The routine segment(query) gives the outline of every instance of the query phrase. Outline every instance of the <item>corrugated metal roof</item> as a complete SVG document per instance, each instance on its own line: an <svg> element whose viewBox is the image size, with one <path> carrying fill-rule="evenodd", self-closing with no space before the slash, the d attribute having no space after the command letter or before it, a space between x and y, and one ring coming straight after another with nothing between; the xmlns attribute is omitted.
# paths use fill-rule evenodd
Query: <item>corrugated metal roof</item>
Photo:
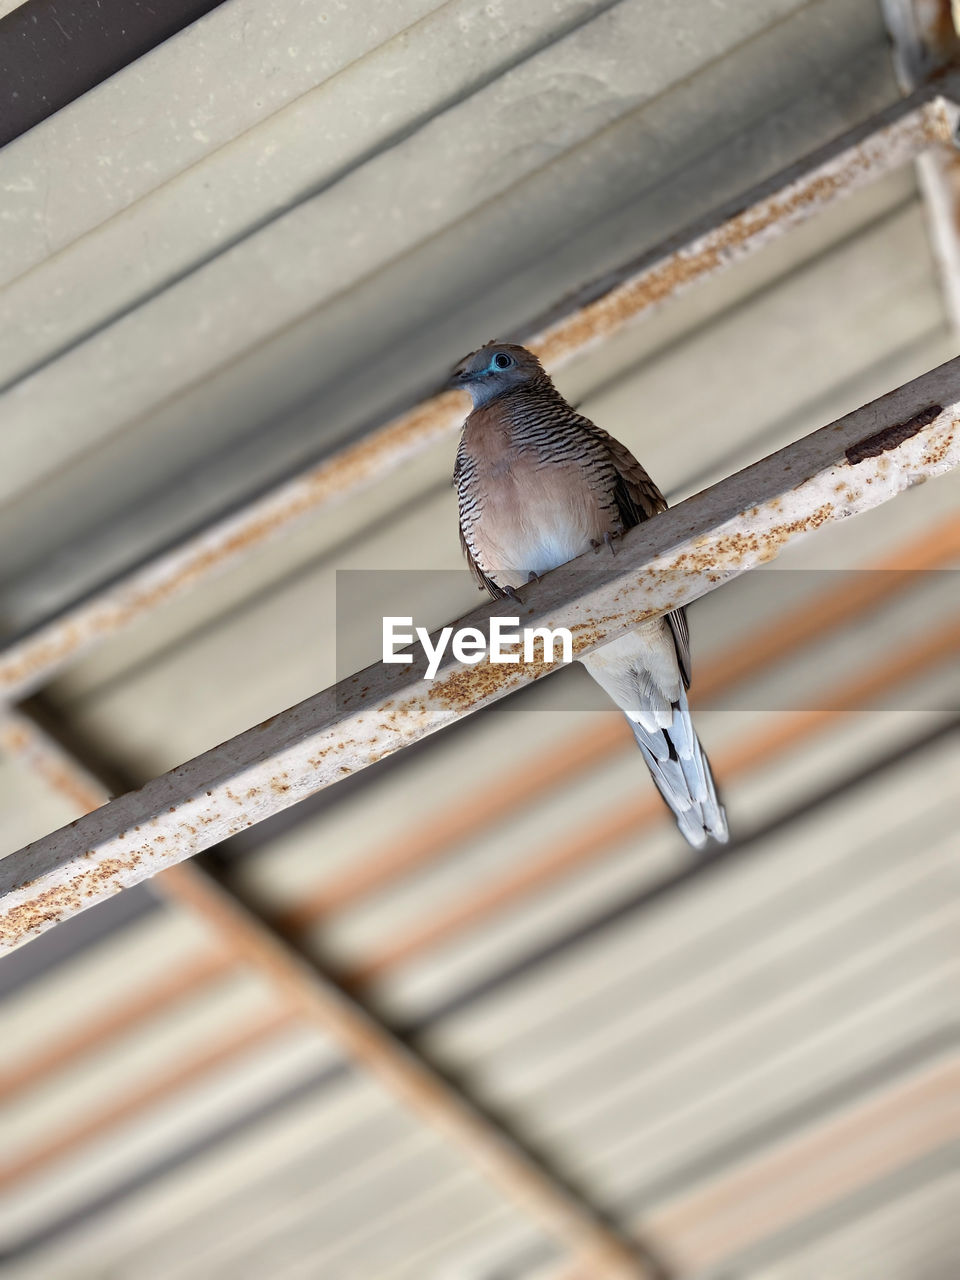
<svg viewBox="0 0 960 1280"><path fill-rule="evenodd" d="M647 1239L672 1276L948 1278L960 1244L955 1216L957 999L957 734L956 594L958 481L955 473L805 540L772 566L717 590L692 609L698 723L725 790L735 841L726 857L697 866L661 811L627 738L572 668L252 830L219 857L225 881L269 921L300 913L300 944L603 1209ZM494 333L514 332L562 296L898 98L882 17L874 0L717 4L604 3L289 5L231 0L0 151L3 410L0 601L8 639L434 386L455 358ZM12 955L0 1020L8 1101L3 1239L11 1277L559 1277L569 1264L536 1221L294 1014L186 908L152 891L127 921L110 902ZM955 355L913 172L895 172L569 365L559 386L634 451L675 501ZM321 509L226 572L106 640L43 690L42 709L79 753L134 785L267 717L378 656L380 615L415 598L418 615L442 622L476 601L457 544L450 441L439 441L338 509ZM904 553L935 569L890 581L873 603L768 662L739 684L723 670L803 604L815 615L847 571L887 564ZM11 755L0 760L0 821L5 852L74 818L78 807ZM855 709L826 711L848 690Z"/></svg>

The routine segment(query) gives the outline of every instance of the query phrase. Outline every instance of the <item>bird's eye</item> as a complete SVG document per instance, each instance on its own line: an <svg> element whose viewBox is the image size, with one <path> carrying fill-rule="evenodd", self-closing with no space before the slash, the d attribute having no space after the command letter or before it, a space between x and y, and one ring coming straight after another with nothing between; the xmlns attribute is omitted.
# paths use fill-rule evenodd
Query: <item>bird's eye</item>
<svg viewBox="0 0 960 1280"><path fill-rule="evenodd" d="M497 369L504 370L510 367L513 363L513 359L508 355L504 353L499 353L494 356L493 363Z"/></svg>

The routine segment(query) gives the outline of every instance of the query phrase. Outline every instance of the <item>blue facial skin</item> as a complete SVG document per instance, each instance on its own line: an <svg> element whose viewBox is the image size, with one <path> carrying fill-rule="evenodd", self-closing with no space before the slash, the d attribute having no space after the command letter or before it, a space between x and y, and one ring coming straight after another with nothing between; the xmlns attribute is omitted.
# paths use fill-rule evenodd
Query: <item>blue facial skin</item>
<svg viewBox="0 0 960 1280"><path fill-rule="evenodd" d="M528 375L518 368L516 359L505 351L494 351L486 365L474 370L466 369L455 375L454 384L462 387L470 393L475 408L487 403L525 380Z"/></svg>

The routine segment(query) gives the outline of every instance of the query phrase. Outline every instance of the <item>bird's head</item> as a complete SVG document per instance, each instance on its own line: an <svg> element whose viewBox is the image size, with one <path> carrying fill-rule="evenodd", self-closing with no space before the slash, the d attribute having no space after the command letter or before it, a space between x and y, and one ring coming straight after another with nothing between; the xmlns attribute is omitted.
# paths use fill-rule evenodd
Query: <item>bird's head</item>
<svg viewBox="0 0 960 1280"><path fill-rule="evenodd" d="M491 342L462 359L455 368L449 385L463 388L470 393L475 408L523 384L547 378L543 368L536 356L522 346L506 343Z"/></svg>

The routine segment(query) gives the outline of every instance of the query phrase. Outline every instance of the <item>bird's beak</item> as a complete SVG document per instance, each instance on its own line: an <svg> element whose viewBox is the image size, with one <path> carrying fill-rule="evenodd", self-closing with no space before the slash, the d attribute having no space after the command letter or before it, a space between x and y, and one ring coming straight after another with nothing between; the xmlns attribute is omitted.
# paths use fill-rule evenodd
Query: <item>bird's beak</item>
<svg viewBox="0 0 960 1280"><path fill-rule="evenodd" d="M445 385L446 389L462 389L471 376L467 371L459 370L455 370L451 375Z"/></svg>

